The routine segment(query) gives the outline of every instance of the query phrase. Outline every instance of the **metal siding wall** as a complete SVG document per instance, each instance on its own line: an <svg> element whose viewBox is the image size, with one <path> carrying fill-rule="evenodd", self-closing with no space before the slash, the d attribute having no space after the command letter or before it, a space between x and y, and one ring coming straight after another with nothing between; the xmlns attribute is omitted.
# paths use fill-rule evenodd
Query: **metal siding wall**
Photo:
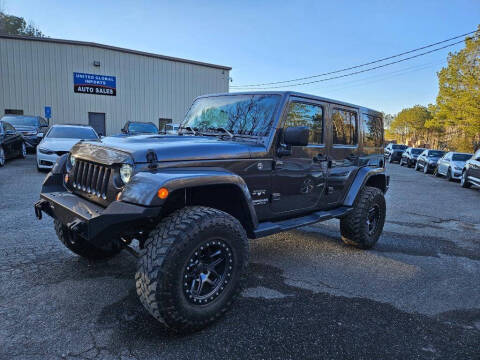
<svg viewBox="0 0 480 360"><path fill-rule="evenodd" d="M118 133L126 121L151 121L158 125L158 118L172 118L174 123L179 123L195 97L209 93L228 92L229 71L198 65L167 60L86 46L0 38L0 116L7 109L22 109L25 114L44 115L44 106L52 106L52 116L51 123L75 123L88 124L88 112L106 113L106 127L107 135ZM73 72L79 72L115 76L117 83L117 96L106 96L73 93ZM101 62L100 68L92 66L95 59Z"/></svg>

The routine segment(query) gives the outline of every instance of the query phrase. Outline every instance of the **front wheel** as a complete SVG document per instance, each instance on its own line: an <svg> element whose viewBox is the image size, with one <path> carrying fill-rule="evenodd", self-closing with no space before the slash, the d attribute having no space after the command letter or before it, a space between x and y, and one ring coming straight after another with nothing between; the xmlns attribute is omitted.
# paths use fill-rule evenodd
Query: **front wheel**
<svg viewBox="0 0 480 360"><path fill-rule="evenodd" d="M425 163L423 169L424 174L428 174L429 172L428 165L429 164Z"/></svg>
<svg viewBox="0 0 480 360"><path fill-rule="evenodd" d="M26 142L22 142L21 150L20 153L20 157L23 159L25 159L27 155L27 149L25 143Z"/></svg>
<svg viewBox="0 0 480 360"><path fill-rule="evenodd" d="M451 182L452 180L453 182L452 171L451 173L451 168L449 168L447 172L447 180Z"/></svg>
<svg viewBox="0 0 480 360"><path fill-rule="evenodd" d="M112 257L120 252L122 248L119 242L112 242L110 248L101 249L94 246L89 242L67 228L67 227L57 220L55 220L54 223L56 234L59 239L69 250L78 255L87 259L94 260L98 260L107 259Z"/></svg>
<svg viewBox="0 0 480 360"><path fill-rule="evenodd" d="M0 146L0 167L3 167L5 164L6 158L4 150L2 146Z"/></svg>
<svg viewBox="0 0 480 360"><path fill-rule="evenodd" d="M463 171L460 183L463 188L470 188L471 186L467 178L467 174L466 171Z"/></svg>
<svg viewBox="0 0 480 360"><path fill-rule="evenodd" d="M220 318L229 308L242 289L245 279L248 260L248 240L244 229L238 220L225 212L208 207L194 206L178 210L162 220L150 234L145 243L136 274L136 289L141 302L150 314L169 328L178 332L189 332L199 330Z"/></svg>
<svg viewBox="0 0 480 360"><path fill-rule="evenodd" d="M380 189L366 186L362 191L357 198L354 206L354 210L345 217L340 219L340 227L342 239L345 243L359 248L366 249L372 248L378 240L383 230L386 213L386 204L384 195Z"/></svg>

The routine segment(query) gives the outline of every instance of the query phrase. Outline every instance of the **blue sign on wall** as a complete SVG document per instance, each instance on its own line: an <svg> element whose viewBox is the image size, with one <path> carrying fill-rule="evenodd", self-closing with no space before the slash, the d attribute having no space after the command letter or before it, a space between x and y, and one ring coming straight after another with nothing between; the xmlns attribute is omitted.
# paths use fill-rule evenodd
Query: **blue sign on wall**
<svg viewBox="0 0 480 360"><path fill-rule="evenodd" d="M101 95L116 96L116 77L103 75L81 73L73 72L74 82L74 92L79 93L92 94L97 95Z"/></svg>
<svg viewBox="0 0 480 360"><path fill-rule="evenodd" d="M51 106L45 106L44 110L45 116L45 118L50 119L51 117Z"/></svg>

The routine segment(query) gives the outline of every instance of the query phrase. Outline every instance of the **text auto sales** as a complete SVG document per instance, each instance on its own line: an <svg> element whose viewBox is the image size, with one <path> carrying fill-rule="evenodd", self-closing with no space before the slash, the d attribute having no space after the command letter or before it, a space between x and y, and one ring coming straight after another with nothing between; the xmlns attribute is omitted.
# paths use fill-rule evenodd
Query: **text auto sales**
<svg viewBox="0 0 480 360"><path fill-rule="evenodd" d="M79 93L102 95L116 96L116 78L113 76L109 76L92 74L78 73L74 73L74 92Z"/></svg>

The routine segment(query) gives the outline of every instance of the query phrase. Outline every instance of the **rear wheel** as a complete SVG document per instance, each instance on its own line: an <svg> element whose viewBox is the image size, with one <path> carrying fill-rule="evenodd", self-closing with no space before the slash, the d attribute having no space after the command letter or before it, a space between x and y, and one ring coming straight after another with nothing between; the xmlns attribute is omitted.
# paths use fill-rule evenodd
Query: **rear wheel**
<svg viewBox="0 0 480 360"><path fill-rule="evenodd" d="M471 186L467 178L467 172L465 171L463 171L460 183L463 188L470 188Z"/></svg>
<svg viewBox="0 0 480 360"><path fill-rule="evenodd" d="M195 206L181 209L164 218L149 235L140 259L136 276L137 293L142 303L152 316L174 331L187 332L198 330L217 320L228 310L242 289L245 279L248 260L248 243L245 231L237 219L222 211L207 207Z"/></svg>
<svg viewBox="0 0 480 360"><path fill-rule="evenodd" d="M54 224L56 233L60 241L70 250L76 254L82 257L93 260L98 260L110 258L119 253L122 249L120 242L116 243L112 243L110 249L101 249L94 246L89 242L77 234L68 229L67 227L57 220L55 220Z"/></svg>
<svg viewBox="0 0 480 360"><path fill-rule="evenodd" d="M365 187L359 195L354 206L354 210L345 217L340 220L340 228L343 241L347 244L355 246L359 248L366 249L372 248L378 240L383 230L386 213L386 204L384 196L380 189L372 187Z"/></svg>
<svg viewBox="0 0 480 360"><path fill-rule="evenodd" d="M6 159L4 150L2 146L0 146L0 167L4 166L5 164Z"/></svg>

